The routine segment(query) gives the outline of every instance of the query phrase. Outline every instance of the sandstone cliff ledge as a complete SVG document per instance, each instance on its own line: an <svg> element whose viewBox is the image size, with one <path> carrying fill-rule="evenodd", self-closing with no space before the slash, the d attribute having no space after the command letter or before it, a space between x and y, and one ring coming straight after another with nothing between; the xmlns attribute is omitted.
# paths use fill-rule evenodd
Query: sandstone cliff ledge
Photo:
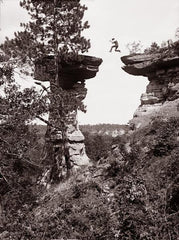
<svg viewBox="0 0 179 240"><path fill-rule="evenodd" d="M149 82L146 89L146 93L141 94L141 104L137 110L134 114L134 118L131 122L138 126L147 124L150 121L151 117L158 116L168 117L173 116L179 116L179 54L173 49L166 49L162 52L155 53L151 54L139 54L124 56L121 59L125 66L122 67L123 70L130 74L137 76L144 76L148 78Z"/></svg>
<svg viewBox="0 0 179 240"><path fill-rule="evenodd" d="M72 88L74 84L80 81L82 81L95 77L97 73L102 62L101 58L92 57L92 56L81 55L78 60L68 61L61 60L61 68L59 71L61 78L62 84L62 88L67 89L68 89ZM50 79L54 77L55 71L55 65L54 56L47 56L45 57L37 60L35 64L35 69L34 78L40 81L50 81Z"/></svg>

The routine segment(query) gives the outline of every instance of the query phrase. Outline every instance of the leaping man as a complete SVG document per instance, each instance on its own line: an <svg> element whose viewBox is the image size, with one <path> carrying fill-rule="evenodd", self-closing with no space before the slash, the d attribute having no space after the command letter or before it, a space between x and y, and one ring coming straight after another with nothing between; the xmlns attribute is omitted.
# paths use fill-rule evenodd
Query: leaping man
<svg viewBox="0 0 179 240"><path fill-rule="evenodd" d="M110 52L112 52L113 48L114 48L116 52L122 52L118 49L119 45L118 42L115 38L111 38L113 39L109 41L113 44L111 47Z"/></svg>

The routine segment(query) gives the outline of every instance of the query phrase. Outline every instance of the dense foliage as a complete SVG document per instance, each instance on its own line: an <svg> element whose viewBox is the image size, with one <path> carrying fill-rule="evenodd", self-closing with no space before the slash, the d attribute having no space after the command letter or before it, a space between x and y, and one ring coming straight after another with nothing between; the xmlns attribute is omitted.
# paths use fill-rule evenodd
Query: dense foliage
<svg viewBox="0 0 179 240"><path fill-rule="evenodd" d="M1 198L0 207L0 231L3 232L5 226L11 225L11 219L17 219L18 211L19 207L27 202L30 203L35 196L33 192L36 188L36 182L43 169L40 163L40 154L42 149L42 145L38 139L39 138L38 131L35 127L30 128L28 124L34 119L44 113L48 108L47 98L33 88L29 88L21 89L19 85L15 81L13 77L13 71L8 62L1 62L2 70L1 80L0 115L0 159L1 157L0 166L0 194ZM1 239L5 239L5 237L1 235Z"/></svg>
<svg viewBox="0 0 179 240"><path fill-rule="evenodd" d="M143 49L143 47L141 43L141 41L136 42L136 41L127 44L126 46L127 50L128 48L129 54L139 54L143 53L148 54L153 54L160 53L161 55L161 57L177 55L179 55L179 28L177 28L175 32L175 41L171 40L173 39L166 40L168 41L164 41L159 45L158 43L154 42L152 42L150 46L147 48Z"/></svg>
<svg viewBox="0 0 179 240"><path fill-rule="evenodd" d="M171 40L166 41L168 42L163 42L160 47L160 45L159 45L155 42L152 43L150 47L145 49L144 52L144 53L149 54L153 54L160 53L161 55L161 57L176 55L179 55L179 40L174 42Z"/></svg>
<svg viewBox="0 0 179 240"><path fill-rule="evenodd" d="M29 127L27 123L52 108L58 103L59 108L52 111L54 115L66 116L68 110L72 111L70 103L74 99L60 89L52 94L46 89L40 93L36 92L34 88L21 90L13 81L13 72L9 65L4 64L1 68L1 83L4 93L0 98L1 109L0 114L1 118L0 129L0 187L1 191L0 220L0 239L7 240L71 239L89 239L156 240L177 240L179 234L178 227L178 205L179 191L178 184L179 132L179 118L165 119L154 119L149 126L123 137L113 138L109 136L93 135L85 132L87 152L95 164L76 173L70 179L44 192L42 187L33 185L42 169L39 161L41 148L39 136L34 127ZM4 50L8 51L8 46L14 48L14 44L18 43L11 57L17 59L17 53L20 49L18 45L28 39L30 33L37 34L38 45L35 39L29 37L29 40L35 40L35 50L24 48L23 51L29 51L28 60L32 59L38 47L50 53L52 44L56 44L51 33L43 36L50 41L48 46L41 45L40 37L44 27L35 28L36 21L25 25L26 31L16 35L17 42L7 40ZM49 22L53 19L53 11L49 10L50 1L45 1L25 0L21 4L31 12L37 11L37 21L41 21L44 13L50 13ZM72 7L68 19L76 19L72 13L74 9L71 4L78 4L78 1L65 1L56 7L63 11L64 2L69 3L67 7ZM58 130L58 118L53 118L50 124ZM59 53L64 53L69 46L61 40L64 44ZM64 35L67 30L67 24L61 27ZM178 41L174 45L174 51L178 51ZM69 38L73 41L78 36L74 34L74 38ZM53 104L49 105L48 96ZM20 38L26 36L21 43ZM154 43L152 49L158 47ZM63 108L70 104L70 108ZM58 11L55 6L52 10ZM63 13L59 16L63 19ZM49 29L45 29L45 35ZM20 59L24 60L21 54ZM59 39L56 35L55 40ZM44 91L48 94L43 95Z"/></svg>
<svg viewBox="0 0 179 240"><path fill-rule="evenodd" d="M113 137L111 136L104 136L97 134L91 134L87 132L83 132L85 138L85 142L86 152L89 158L94 161L96 162L103 158L106 158L110 149L111 149L112 144L113 140Z"/></svg>
<svg viewBox="0 0 179 240"><path fill-rule="evenodd" d="M24 0L20 2L21 7L25 8L28 12L32 20L25 24L21 22L21 25L24 29L24 31L18 32L15 33L15 39L8 39L1 45L1 49L9 56L24 64L25 63L32 63L39 58L50 54L57 55L61 58L67 58L73 55L77 55L80 51L84 52L87 51L90 46L90 42L84 38L81 34L83 30L89 27L88 22L83 22L82 20L84 12L87 8L81 5L78 0L70 1L44 1Z"/></svg>
<svg viewBox="0 0 179 240"><path fill-rule="evenodd" d="M30 66L34 71L34 65L37 60L47 56L54 56L54 61L53 72L50 81L50 88L46 89L41 83L42 88L48 95L50 104L49 111L49 116L47 133L48 135L46 144L47 160L48 164L51 160L51 180L59 180L60 170L64 157L68 163L65 165L69 173L70 165L67 132L67 117L71 112L85 109L83 104L74 91L67 91L63 89L63 80L61 77L61 60L65 61L78 60L79 54L88 51L91 42L82 36L82 31L90 27L88 23L82 20L86 9L86 6L80 4L80 1L76 0L70 1L47 1L21 0L20 5L27 10L31 18L28 23L20 23L24 30L20 32L15 32L15 38L11 40L7 38L5 42L0 47L9 58L14 68L15 64L19 67ZM62 137L62 144L58 148L54 140L55 138L55 134Z"/></svg>
<svg viewBox="0 0 179 240"><path fill-rule="evenodd" d="M0 150L1 160L0 164L1 168L1 172L7 181L9 183L13 185L14 183L19 181L18 177L23 174L25 168L25 176L30 169L34 171L36 167L38 168L39 159L37 162L37 159L41 157L35 149L38 149L37 138L38 133L36 129L30 131L28 124L33 120L48 111L48 104L46 96L44 96L36 91L35 88L29 88L21 89L19 85L15 83L12 73L10 69L10 74L4 74L2 78L0 104L1 108L0 113ZM33 154L33 150L38 155Z"/></svg>
<svg viewBox="0 0 179 240"><path fill-rule="evenodd" d="M179 191L177 186L178 182L178 170L179 144L178 140L179 132L179 123L178 118L173 118L169 120L156 119L151 124L144 129L135 132L131 139L131 151L129 155L125 155L123 164L121 165L115 161L113 161L107 171L108 175L113 177L115 187L114 196L115 194L114 208L119 221L118 224L118 237L124 239L153 239L157 240L164 239L176 239L179 233L178 228L176 223L178 218L178 206L177 202Z"/></svg>
<svg viewBox="0 0 179 240"><path fill-rule="evenodd" d="M179 123L178 118L173 118L169 120L154 119L149 126L137 131L126 137L114 138L108 145L112 144L112 148L103 156L103 146L104 142L100 139L102 160L101 158L94 166L83 169L79 172L73 175L69 181L63 183L55 189L38 196L32 192L29 198L27 193L24 195L22 191L18 198L20 203L10 208L6 201L4 206L7 212L3 230L7 237L3 239L9 239L9 236L14 236L14 240L21 238L38 240L39 238L50 239L62 238L67 239L71 238L84 239L101 239L150 240L177 240L178 232L177 224L178 212L178 171L179 143L178 139L179 133ZM127 150L126 145L130 142L130 149ZM91 141L95 138L93 134ZM96 140L100 137L96 135ZM17 198L16 194L13 199ZM11 220L9 216L13 216Z"/></svg>
<svg viewBox="0 0 179 240"><path fill-rule="evenodd" d="M84 135L85 139L85 142L86 152L88 156L92 161L96 162L103 159L107 158L107 157L112 146L115 145L116 141L120 141L120 139L126 139L124 138L126 137L122 136L127 134L129 130L129 126L128 125L110 124L99 124L93 125L87 124L89 125L82 125L81 124L80 129Z"/></svg>

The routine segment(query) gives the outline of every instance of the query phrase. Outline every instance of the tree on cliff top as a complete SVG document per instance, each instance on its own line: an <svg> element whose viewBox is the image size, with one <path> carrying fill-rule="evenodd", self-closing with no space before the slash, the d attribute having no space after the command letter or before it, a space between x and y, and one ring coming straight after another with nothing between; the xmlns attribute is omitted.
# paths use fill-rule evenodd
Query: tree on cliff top
<svg viewBox="0 0 179 240"><path fill-rule="evenodd" d="M27 23L21 23L21 27L25 30L20 32L15 32L15 38L10 40L11 39L6 38L6 41L1 45L1 49L8 55L13 58L17 61L23 64L25 63L32 64L39 58L43 57L47 55L58 55L59 59L64 59L73 58L81 52L89 51L90 44L89 40L85 39L81 34L83 30L89 27L88 22L83 22L82 19L84 15L84 12L87 8L81 5L78 0L71 0L73 1L63 0L59 1L55 0L45 0L47 1L39 0L22 0L20 3L21 7L25 8L28 12L32 20Z"/></svg>
<svg viewBox="0 0 179 240"><path fill-rule="evenodd" d="M62 141L65 146L66 136L66 130L65 121L67 112L72 110L70 104L76 104L76 100L74 96L68 96L67 92L61 88L60 69L60 62L62 59L66 61L76 59L81 51L82 53L89 50L90 44L89 40L85 39L81 34L83 30L89 27L88 22L83 22L82 20L86 7L80 4L79 0L74 0L70 1L66 0L47 0L45 1L41 0L22 0L20 3L21 7L25 8L28 12L32 20L25 24L23 22L20 26L24 27L24 31L15 33L15 38L11 40L7 38L5 42L1 45L1 49L16 63L19 65L27 64L33 67L36 60L48 55L54 55L55 63L55 77L50 80L50 89L51 93L49 94L51 103L50 112L50 121L52 126L62 130ZM63 149L54 150L54 144L52 143L51 155L53 164L56 166L56 172L58 172L58 166L65 154L65 147ZM69 104L65 101L68 99ZM69 106L69 109L64 108Z"/></svg>

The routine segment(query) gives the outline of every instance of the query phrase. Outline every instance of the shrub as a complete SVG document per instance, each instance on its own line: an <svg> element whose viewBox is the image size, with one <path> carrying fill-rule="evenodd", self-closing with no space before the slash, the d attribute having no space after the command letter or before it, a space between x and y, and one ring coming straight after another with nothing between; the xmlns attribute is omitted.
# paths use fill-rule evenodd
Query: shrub
<svg viewBox="0 0 179 240"><path fill-rule="evenodd" d="M108 156L108 152L110 151L113 139L112 136L101 135L97 134L91 134L87 132L83 132L85 138L85 142L86 152L89 158L95 162L103 158L105 158Z"/></svg>
<svg viewBox="0 0 179 240"><path fill-rule="evenodd" d="M126 46L129 51L130 55L131 54L141 53L142 48L141 41L135 42L135 41L131 43L128 43Z"/></svg>
<svg viewBox="0 0 179 240"><path fill-rule="evenodd" d="M109 178L113 177L113 181L115 181L113 208L112 206L113 212L118 219L118 231L117 233L118 239L137 240L169 240L167 239L177 240L177 236L179 233L177 227L178 206L177 202L179 190L178 187L178 180L177 176L178 172L178 164L179 144L176 137L179 135L179 118L164 119L154 119L149 126L135 132L131 137L131 145L132 149L131 154L125 156L125 164L122 168L117 161L112 161L108 169L107 170L109 174L105 175Z"/></svg>
<svg viewBox="0 0 179 240"><path fill-rule="evenodd" d="M144 50L144 53L150 54L155 53L159 51L160 47L156 42L153 42L150 47Z"/></svg>

